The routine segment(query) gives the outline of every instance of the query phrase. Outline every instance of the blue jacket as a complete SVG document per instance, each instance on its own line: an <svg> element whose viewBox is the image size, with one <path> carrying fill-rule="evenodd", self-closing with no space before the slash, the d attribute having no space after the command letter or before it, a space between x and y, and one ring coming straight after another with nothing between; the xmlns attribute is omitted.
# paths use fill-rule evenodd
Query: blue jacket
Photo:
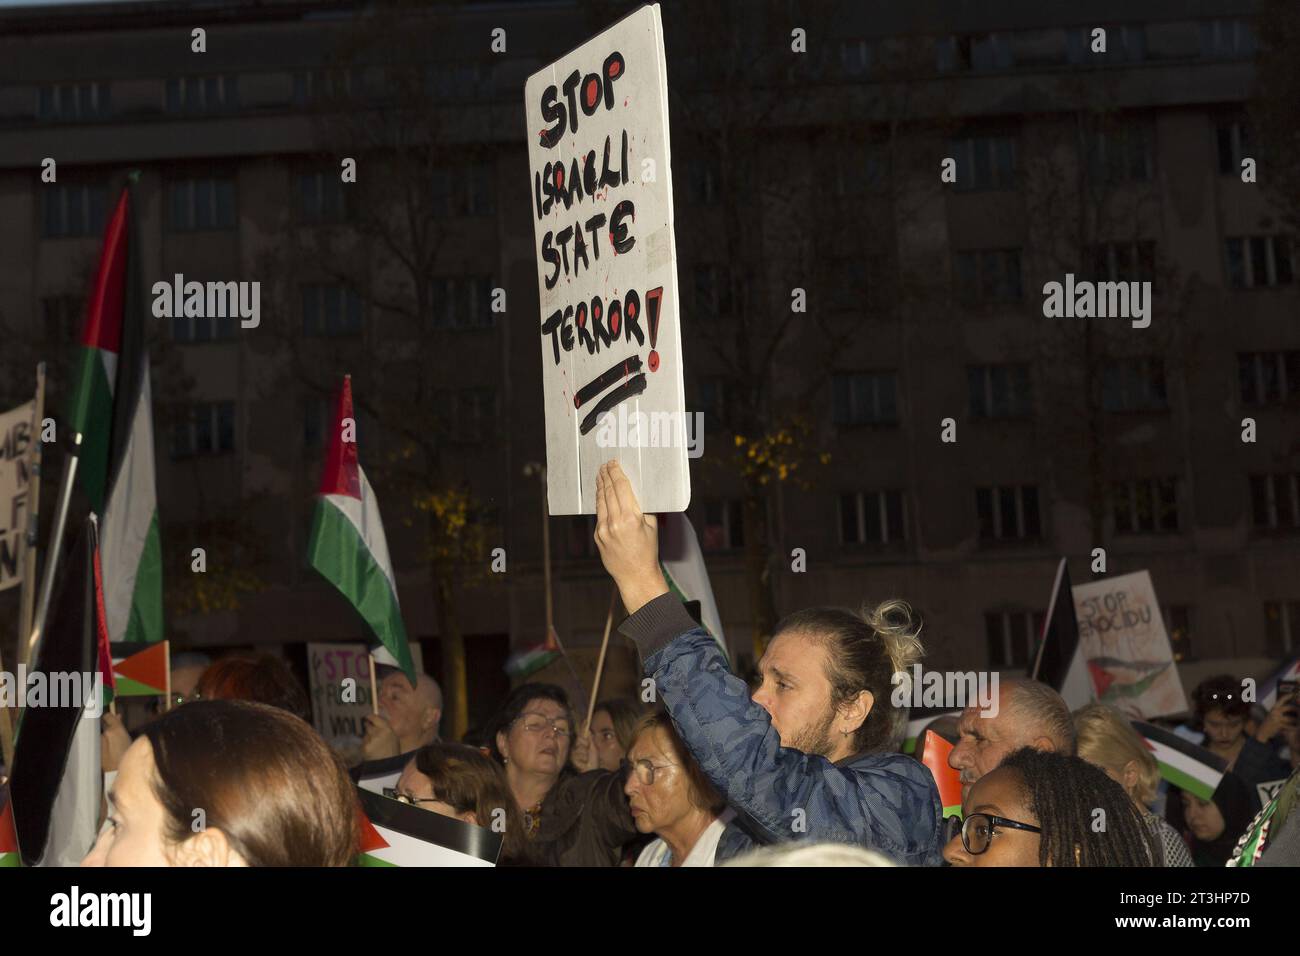
<svg viewBox="0 0 1300 956"><path fill-rule="evenodd" d="M657 696L669 712L680 735L708 777L738 813L721 838L716 858L719 863L759 845L795 839L849 843L872 849L908 866L941 866L941 803L931 774L920 762L899 753L864 753L833 763L826 758L783 747L766 711L751 700L747 684L731 672L718 645L706 630L696 625L678 599L669 592L650 602L621 624L620 631L638 644L646 675L654 680Z"/></svg>

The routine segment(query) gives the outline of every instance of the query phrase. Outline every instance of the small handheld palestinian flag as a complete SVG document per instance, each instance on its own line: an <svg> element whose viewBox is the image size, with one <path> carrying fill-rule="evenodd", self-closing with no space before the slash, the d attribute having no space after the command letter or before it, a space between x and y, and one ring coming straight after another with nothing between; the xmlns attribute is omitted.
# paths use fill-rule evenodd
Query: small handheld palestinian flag
<svg viewBox="0 0 1300 956"><path fill-rule="evenodd" d="M494 866L502 844L502 835L491 829L477 826L366 790L358 790L359 806L360 844L357 865L369 867L403 866L408 867Z"/></svg>
<svg viewBox="0 0 1300 956"><path fill-rule="evenodd" d="M116 697L165 696L168 692L168 680L170 669L169 640L154 643L134 642L114 642L110 646Z"/></svg>
<svg viewBox="0 0 1300 956"><path fill-rule="evenodd" d="M931 771L938 789L944 817L960 816L962 812L962 798L960 773L949 765L948 760L954 745L934 732L930 731L926 733L922 753L922 763Z"/></svg>
<svg viewBox="0 0 1300 956"><path fill-rule="evenodd" d="M9 867L20 867L22 864L19 852L13 816L12 803L9 799L6 787L6 791L0 794L0 840L0 868Z"/></svg>
<svg viewBox="0 0 1300 956"><path fill-rule="evenodd" d="M396 584L376 497L359 463L350 376L344 376L328 452L323 469L308 549L308 564L334 585L363 618L379 644L370 650L376 664L400 667L414 687L417 677L398 601Z"/></svg>
<svg viewBox="0 0 1300 956"><path fill-rule="evenodd" d="M520 680L543 669L559 658L562 652L553 628L549 630L544 642L510 654L505 664L506 673L514 680Z"/></svg>
<svg viewBox="0 0 1300 956"><path fill-rule="evenodd" d="M1171 784L1191 793L1204 801L1210 800L1226 772L1226 761L1204 748L1192 743L1172 732L1140 720L1132 720L1132 727L1143 739L1145 744L1157 761L1161 776Z"/></svg>

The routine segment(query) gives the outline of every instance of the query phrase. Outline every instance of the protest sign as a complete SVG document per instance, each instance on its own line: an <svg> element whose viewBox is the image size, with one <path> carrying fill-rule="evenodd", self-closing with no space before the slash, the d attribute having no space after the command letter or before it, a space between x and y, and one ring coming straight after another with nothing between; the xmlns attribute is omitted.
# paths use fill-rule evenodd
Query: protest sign
<svg viewBox="0 0 1300 956"><path fill-rule="evenodd" d="M372 712L368 652L365 643L308 643L307 648L309 682L314 726L324 739L339 751L346 752L359 748L365 731L364 717ZM419 643L411 642L411 650L417 674L424 671ZM350 686L343 683L348 679L354 681Z"/></svg>
<svg viewBox="0 0 1300 956"><path fill-rule="evenodd" d="M392 799L363 789L358 790L361 832L359 865L375 867L398 866L433 867L464 866L494 866L502 844L501 832L485 827L475 826L454 818Z"/></svg>
<svg viewBox="0 0 1300 956"><path fill-rule="evenodd" d="M1080 650L1090 675L1098 701L1114 705L1131 717L1148 718L1187 712L1187 702L1149 573L1145 571L1107 578L1072 587L1078 621Z"/></svg>
<svg viewBox="0 0 1300 956"><path fill-rule="evenodd" d="M595 514L595 475L601 464L616 457L628 475L644 512L684 512L690 501L679 302L676 269L665 58L659 5L646 5L529 78L525 90L530 167L530 199L537 245L549 511L554 515Z"/></svg>

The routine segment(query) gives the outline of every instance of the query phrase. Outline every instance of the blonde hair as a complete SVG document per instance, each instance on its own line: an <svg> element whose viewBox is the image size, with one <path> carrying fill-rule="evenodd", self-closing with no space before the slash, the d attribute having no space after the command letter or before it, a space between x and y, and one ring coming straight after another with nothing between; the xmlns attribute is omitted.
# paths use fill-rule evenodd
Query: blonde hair
<svg viewBox="0 0 1300 956"><path fill-rule="evenodd" d="M1077 754L1092 763L1120 775L1131 761L1137 764L1138 778L1129 794L1139 806L1148 807L1155 799L1160 778L1157 762L1127 719L1118 710L1096 702L1074 712Z"/></svg>

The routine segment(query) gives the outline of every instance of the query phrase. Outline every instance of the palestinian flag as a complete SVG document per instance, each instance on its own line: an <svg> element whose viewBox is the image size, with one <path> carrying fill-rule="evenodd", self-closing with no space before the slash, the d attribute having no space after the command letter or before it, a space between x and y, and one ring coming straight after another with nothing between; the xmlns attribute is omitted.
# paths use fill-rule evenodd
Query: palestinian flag
<svg viewBox="0 0 1300 956"><path fill-rule="evenodd" d="M401 867L494 866L503 839L499 833L377 794L367 790L358 790L360 843L356 865L367 867Z"/></svg>
<svg viewBox="0 0 1300 956"><path fill-rule="evenodd" d="M1143 739L1145 744L1157 761L1162 777L1171 784L1189 792L1207 802L1211 799L1226 771L1226 761L1206 749L1196 745L1172 732L1140 720L1132 720L1132 727Z"/></svg>
<svg viewBox="0 0 1300 956"><path fill-rule="evenodd" d="M111 644L112 673L115 685L115 695L119 697L166 696L170 669L169 641L162 641L154 644L122 642Z"/></svg>
<svg viewBox="0 0 1300 956"><path fill-rule="evenodd" d="M163 637L162 590L162 561L156 500L149 364L145 340L145 321L149 306L144 295L140 249L131 209L132 192L129 186L124 189L107 226L74 367L70 427L82 436L78 469L92 511L102 515L101 539L106 625L111 641L157 641Z"/></svg>
<svg viewBox="0 0 1300 956"><path fill-rule="evenodd" d="M350 377L344 377L328 454L324 464L308 550L308 564L333 584L362 617L379 643L370 650L377 664L401 668L414 687L417 678L399 605L396 585L377 500L358 461Z"/></svg>
<svg viewBox="0 0 1300 956"><path fill-rule="evenodd" d="M3 805L0 809L0 868L9 867L18 867L22 865L18 849L12 806L7 793L0 795Z"/></svg>
<svg viewBox="0 0 1300 956"><path fill-rule="evenodd" d="M551 627L544 642L510 654L505 664L505 670L512 679L517 680L527 677L543 669L559 658L562 653L555 630Z"/></svg>
<svg viewBox="0 0 1300 956"><path fill-rule="evenodd" d="M1057 691L1071 710L1087 705L1094 699L1093 684L1080 647L1078 623L1066 558L1062 557L1059 562L1042 634L1039 641L1032 678L1047 684Z"/></svg>
<svg viewBox="0 0 1300 956"><path fill-rule="evenodd" d="M961 710L935 711L928 711L915 708L910 711L910 716L906 726L901 752L908 754L914 754L918 745L918 739L930 723L940 717L951 717L960 719Z"/></svg>
<svg viewBox="0 0 1300 956"><path fill-rule="evenodd" d="M690 522L684 512L659 515L660 565L669 588L683 603L699 602L699 618L703 626L717 642L726 660L728 655L720 617L698 539Z"/></svg>
<svg viewBox="0 0 1300 956"><path fill-rule="evenodd" d="M962 791L960 777L960 772L949 766L948 759L953 749L953 744L931 730L926 733L922 753L922 763L932 772L939 794L944 817L960 816L962 812Z"/></svg>
<svg viewBox="0 0 1300 956"><path fill-rule="evenodd" d="M79 679L76 683L83 695L83 707L29 705L24 709L16 742L9 792L24 865L77 865L95 842L103 779L100 761L100 728L98 690ZM75 541L66 547L59 562L50 616L38 644L31 673L97 675L99 622L94 584L94 516L90 517Z"/></svg>

